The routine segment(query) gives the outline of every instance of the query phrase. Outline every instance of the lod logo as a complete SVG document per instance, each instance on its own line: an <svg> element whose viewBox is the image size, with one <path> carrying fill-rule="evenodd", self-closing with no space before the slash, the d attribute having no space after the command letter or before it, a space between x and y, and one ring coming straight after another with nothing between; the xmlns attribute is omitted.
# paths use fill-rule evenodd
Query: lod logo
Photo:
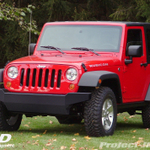
<svg viewBox="0 0 150 150"><path fill-rule="evenodd" d="M11 139L11 135L9 134L1 134L0 139L0 143L5 143L10 141Z"/></svg>

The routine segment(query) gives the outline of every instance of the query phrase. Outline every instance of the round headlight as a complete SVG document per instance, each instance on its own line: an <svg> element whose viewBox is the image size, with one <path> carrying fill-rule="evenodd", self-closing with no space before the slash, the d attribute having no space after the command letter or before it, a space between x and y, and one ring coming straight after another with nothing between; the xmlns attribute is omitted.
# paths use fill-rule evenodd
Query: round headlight
<svg viewBox="0 0 150 150"><path fill-rule="evenodd" d="M18 69L15 67L10 67L7 72L8 77L14 79L18 76Z"/></svg>
<svg viewBox="0 0 150 150"><path fill-rule="evenodd" d="M75 80L77 77L77 73L76 69L72 68L71 68L67 70L66 74L66 78L71 81Z"/></svg>

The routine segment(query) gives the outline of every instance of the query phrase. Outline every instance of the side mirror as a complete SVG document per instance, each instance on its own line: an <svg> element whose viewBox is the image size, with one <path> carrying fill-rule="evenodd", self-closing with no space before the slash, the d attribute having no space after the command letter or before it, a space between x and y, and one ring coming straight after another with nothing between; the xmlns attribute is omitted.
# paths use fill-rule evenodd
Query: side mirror
<svg viewBox="0 0 150 150"><path fill-rule="evenodd" d="M142 55L142 46L140 45L130 45L127 50L127 56L131 57L129 58L131 59L125 59L125 64L129 64L132 63L132 57L141 57Z"/></svg>
<svg viewBox="0 0 150 150"><path fill-rule="evenodd" d="M35 49L36 43L30 43L29 46L29 54L33 54Z"/></svg>
<svg viewBox="0 0 150 150"><path fill-rule="evenodd" d="M137 57L141 57L142 55L142 46L140 45L130 45L127 50L127 56Z"/></svg>

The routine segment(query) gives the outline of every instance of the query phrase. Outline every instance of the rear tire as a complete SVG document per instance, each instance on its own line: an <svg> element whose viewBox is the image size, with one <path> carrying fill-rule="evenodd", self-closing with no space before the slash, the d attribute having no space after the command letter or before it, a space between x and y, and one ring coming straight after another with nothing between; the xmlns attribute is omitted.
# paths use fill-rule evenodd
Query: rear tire
<svg viewBox="0 0 150 150"><path fill-rule="evenodd" d="M116 126L117 114L117 108L116 99L114 94L112 90L108 87L101 87L98 89L94 90L94 91L92 94L91 100L90 100L85 103L84 112L84 119L85 129L87 133L87 135L92 136L98 137L101 136L108 136L113 134Z"/></svg>
<svg viewBox="0 0 150 150"><path fill-rule="evenodd" d="M150 128L150 103L142 109L142 118L143 124L145 128Z"/></svg>
<svg viewBox="0 0 150 150"><path fill-rule="evenodd" d="M6 107L1 103L0 104L0 130L3 131L15 131L19 129L21 123L22 117L22 115L20 114L13 114L13 115L7 111Z"/></svg>

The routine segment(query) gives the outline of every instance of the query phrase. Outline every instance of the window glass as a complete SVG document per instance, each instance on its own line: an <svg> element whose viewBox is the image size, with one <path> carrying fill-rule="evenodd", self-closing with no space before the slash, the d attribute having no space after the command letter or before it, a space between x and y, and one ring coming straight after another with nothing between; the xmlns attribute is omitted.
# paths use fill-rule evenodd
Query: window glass
<svg viewBox="0 0 150 150"><path fill-rule="evenodd" d="M147 29L146 32L147 44L147 49L149 50L147 50L149 57L150 55L150 29Z"/></svg>
<svg viewBox="0 0 150 150"><path fill-rule="evenodd" d="M103 51L107 52L111 51L115 52L119 52L120 46L121 37L122 31L122 27L120 26L111 26L95 25L91 26L91 25L49 25L51 26L46 26L41 36L41 38L39 42L38 49L36 50L52 50L50 49L43 48L43 46L53 46L59 48L63 50L75 50L71 48L78 47L84 47L89 49L93 49L97 51Z"/></svg>
<svg viewBox="0 0 150 150"><path fill-rule="evenodd" d="M130 45L141 45L142 47L142 31L139 29L130 29L128 30L127 39L127 48L126 51Z"/></svg>

